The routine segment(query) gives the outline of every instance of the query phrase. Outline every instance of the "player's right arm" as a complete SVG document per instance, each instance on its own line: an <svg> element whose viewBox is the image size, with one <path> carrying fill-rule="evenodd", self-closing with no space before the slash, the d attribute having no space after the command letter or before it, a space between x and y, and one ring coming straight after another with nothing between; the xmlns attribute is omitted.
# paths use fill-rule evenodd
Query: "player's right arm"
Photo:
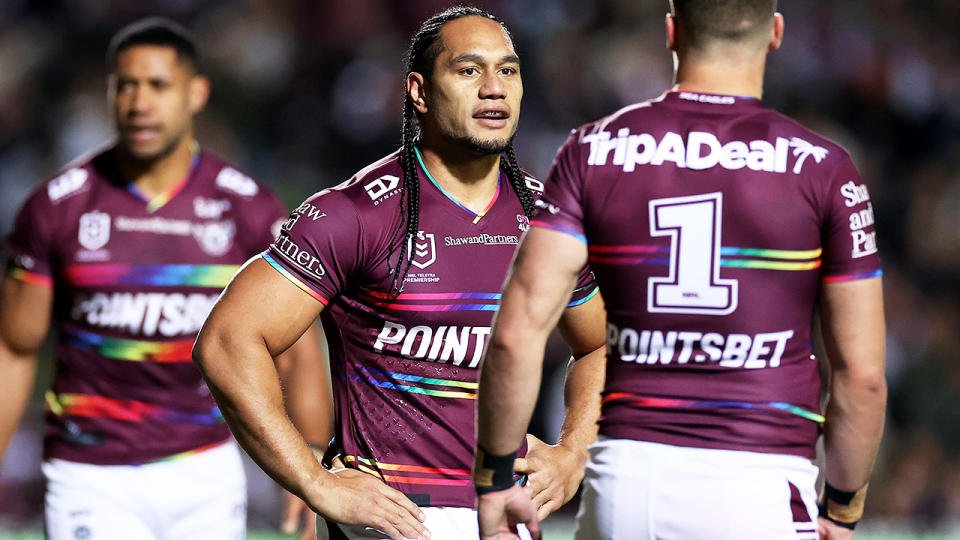
<svg viewBox="0 0 960 540"><path fill-rule="evenodd" d="M3 382L4 391L0 393L0 457L4 456L5 451L18 427L32 389L37 360L36 355L49 329L53 298L53 290L51 286L32 284L10 276L3 278L2 293L0 300L0 378Z"/></svg>
<svg viewBox="0 0 960 540"><path fill-rule="evenodd" d="M867 483L873 467L883 430L887 393L884 371L885 337L881 277L836 283L824 283L821 292L821 306L824 343L832 370L825 428L826 468L826 482L837 491L858 493L849 504L834 508L840 521L855 521L860 516L852 517L862 511ZM841 528L828 538L836 538L838 534L853 534ZM834 528L832 523L824 523L823 527ZM827 508L834 504L827 500Z"/></svg>
<svg viewBox="0 0 960 540"><path fill-rule="evenodd" d="M314 321L324 305L311 298L259 256L246 264L234 278L212 310L201 331L194 349L194 356L234 435L250 456L279 484L305 501L317 513L339 523L372 525L396 539L421 537L424 530L421 511L402 494L372 476L354 470L326 471L285 414L282 394L274 359L296 341Z"/></svg>

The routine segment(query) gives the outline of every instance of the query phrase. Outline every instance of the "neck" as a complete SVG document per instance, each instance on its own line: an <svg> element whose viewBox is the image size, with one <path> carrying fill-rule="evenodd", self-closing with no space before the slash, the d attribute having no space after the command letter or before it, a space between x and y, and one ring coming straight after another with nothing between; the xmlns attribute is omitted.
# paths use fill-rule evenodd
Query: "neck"
<svg viewBox="0 0 960 540"><path fill-rule="evenodd" d="M144 196L152 198L167 192L185 178L189 173L193 157L193 151L194 139L189 134L181 139L173 150L166 155L150 160L141 160L133 157L120 146L116 154L118 170L123 178L135 185Z"/></svg>
<svg viewBox="0 0 960 540"><path fill-rule="evenodd" d="M425 166L434 180L449 194L472 211L479 212L490 202L497 190L500 164L500 155L479 155L471 151L464 151L457 149L449 151L425 141L419 148Z"/></svg>
<svg viewBox="0 0 960 540"><path fill-rule="evenodd" d="M689 53L675 55L676 70L675 77L675 90L699 93L718 94L762 98L765 55L740 51L725 50L708 53Z"/></svg>

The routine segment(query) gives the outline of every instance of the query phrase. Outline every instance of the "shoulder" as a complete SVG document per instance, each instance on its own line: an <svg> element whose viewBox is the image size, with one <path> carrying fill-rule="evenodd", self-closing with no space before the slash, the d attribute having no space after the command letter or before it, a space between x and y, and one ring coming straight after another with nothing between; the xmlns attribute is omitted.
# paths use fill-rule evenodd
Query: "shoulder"
<svg viewBox="0 0 960 540"><path fill-rule="evenodd" d="M102 159L106 151L93 155L87 155L74 160L64 167L53 177L41 183L30 195L24 204L24 208L30 207L48 209L56 208L59 214L64 207L81 205L94 194L95 187L104 180L95 162Z"/></svg>
<svg viewBox="0 0 960 540"><path fill-rule="evenodd" d="M817 163L825 158L826 162L835 165L849 160L850 156L846 149L838 143L818 133L790 117L773 109L767 109L769 115L775 131L778 135L789 139L791 149L795 155L812 151Z"/></svg>
<svg viewBox="0 0 960 540"><path fill-rule="evenodd" d="M399 162L399 152L394 152L360 170L345 182L317 193L308 200L331 202L340 200L339 204L349 204L361 218L368 218L397 209L402 199L403 172Z"/></svg>
<svg viewBox="0 0 960 540"><path fill-rule="evenodd" d="M264 183L254 179L250 174L219 156L207 150L201 150L199 168L196 176L207 183L217 196L227 197L241 203L267 199L277 200L273 190Z"/></svg>

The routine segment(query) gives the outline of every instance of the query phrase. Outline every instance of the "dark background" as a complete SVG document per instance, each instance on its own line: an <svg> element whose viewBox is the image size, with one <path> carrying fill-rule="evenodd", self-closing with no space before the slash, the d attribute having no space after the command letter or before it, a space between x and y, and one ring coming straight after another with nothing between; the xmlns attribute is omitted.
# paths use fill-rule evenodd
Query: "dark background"
<svg viewBox="0 0 960 540"><path fill-rule="evenodd" d="M960 2L945 0L887 0L867 1L785 0L780 7L787 21L784 47L770 57L764 102L844 145L852 153L874 201L885 275L890 396L887 429L867 508L875 526L915 530L960 530L960 302ZM419 21L450 4L429 0L238 1L0 0L0 234L5 235L26 195L70 160L110 140L112 127L105 100L104 51L113 32L144 15L164 14L193 28L214 86L211 103L198 119L199 141L272 186L291 208L312 192L346 180L358 169L398 147L402 93L402 54ZM664 46L665 1L581 1L513 0L476 3L502 16L514 34L526 90L516 148L522 166L543 179L554 153L570 129L633 102L657 96L671 84L672 61ZM39 391L4 461L0 483L0 528L37 527L40 508L39 443L42 408ZM278 521L276 488L254 470L251 479L251 526L269 528ZM547 377L545 399L534 429L548 437L556 430L559 382ZM52 367L49 349L44 350L37 387L47 385ZM565 362L563 347L552 347L547 368L554 372Z"/></svg>

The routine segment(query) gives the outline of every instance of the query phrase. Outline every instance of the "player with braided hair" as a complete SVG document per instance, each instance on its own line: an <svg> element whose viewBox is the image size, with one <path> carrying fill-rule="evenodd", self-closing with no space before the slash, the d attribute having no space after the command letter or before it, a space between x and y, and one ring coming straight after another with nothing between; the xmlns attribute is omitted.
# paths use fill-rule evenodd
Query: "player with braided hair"
<svg viewBox="0 0 960 540"><path fill-rule="evenodd" d="M474 8L455 7L426 20L413 39L407 57L401 148L342 184L314 195L295 210L270 249L239 272L210 315L195 348L195 356L239 441L267 472L324 518L332 538L410 538L457 539L477 537L476 492L470 477L474 459L477 373L506 272L543 185L520 170L511 142L516 131L523 89L518 58L506 27L491 14ZM514 465L543 518L573 496L582 476L587 444L595 438L603 344L603 308L590 272L585 267L570 292L559 327L573 353L566 385L569 410L578 411L564 420L559 444L548 445L529 435ZM284 416L282 397L269 356L290 344L319 314L329 343L335 403L337 454L346 468L323 469L305 442Z"/></svg>

